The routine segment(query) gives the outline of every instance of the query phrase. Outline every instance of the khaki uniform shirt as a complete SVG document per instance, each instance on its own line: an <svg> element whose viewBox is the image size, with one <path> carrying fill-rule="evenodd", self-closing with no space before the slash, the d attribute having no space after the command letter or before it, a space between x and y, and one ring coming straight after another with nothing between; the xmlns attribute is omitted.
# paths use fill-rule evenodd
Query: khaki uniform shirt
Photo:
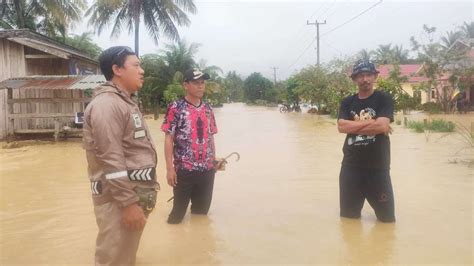
<svg viewBox="0 0 474 266"><path fill-rule="evenodd" d="M83 139L83 146L86 151L89 178L91 182L91 188L94 204L99 205L112 201L117 202L121 208L127 206L138 201L138 197L133 188L137 187L154 188L158 187L155 170L157 163L156 150L148 128L137 105L127 93L119 89L111 82L107 82L96 89L93 99L86 109L84 116Z"/></svg>

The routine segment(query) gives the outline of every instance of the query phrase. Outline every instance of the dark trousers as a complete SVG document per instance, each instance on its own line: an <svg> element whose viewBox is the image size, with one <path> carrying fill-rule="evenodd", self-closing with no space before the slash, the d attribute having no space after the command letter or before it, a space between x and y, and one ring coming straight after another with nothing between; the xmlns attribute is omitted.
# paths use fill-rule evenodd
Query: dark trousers
<svg viewBox="0 0 474 266"><path fill-rule="evenodd" d="M196 214L201 214L205 215L208 213L211 203L214 183L215 171L212 169L204 172L196 171L189 171L181 170L177 171L177 185L173 188L174 196L173 208L168 219L168 223L180 223L185 215L190 200L191 202L191 213Z"/></svg>
<svg viewBox="0 0 474 266"><path fill-rule="evenodd" d="M379 221L386 222L395 222L394 198L390 175L388 169L367 169L342 165L340 175L340 216L348 218L359 218L364 204L365 198L374 210Z"/></svg>

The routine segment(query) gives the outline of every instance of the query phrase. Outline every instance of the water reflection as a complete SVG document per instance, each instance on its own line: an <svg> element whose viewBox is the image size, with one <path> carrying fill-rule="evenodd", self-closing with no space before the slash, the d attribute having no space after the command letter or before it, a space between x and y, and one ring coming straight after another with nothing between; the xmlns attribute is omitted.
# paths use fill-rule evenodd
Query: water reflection
<svg viewBox="0 0 474 266"><path fill-rule="evenodd" d="M340 228L347 252L346 259L350 264L386 264L391 263L391 259L393 252L393 246L395 238L395 232L396 224L390 223L384 223L376 222L367 229L367 225L368 221L364 221L360 219L353 219L341 218L340 223Z"/></svg>
<svg viewBox="0 0 474 266"><path fill-rule="evenodd" d="M214 230L212 217L200 215L188 215L181 224L175 225L168 225L162 217L151 217L148 227L145 230L137 257L137 266L144 265L156 265L157 263L165 265L193 264L212 265L219 265L218 261L215 256L218 243Z"/></svg>

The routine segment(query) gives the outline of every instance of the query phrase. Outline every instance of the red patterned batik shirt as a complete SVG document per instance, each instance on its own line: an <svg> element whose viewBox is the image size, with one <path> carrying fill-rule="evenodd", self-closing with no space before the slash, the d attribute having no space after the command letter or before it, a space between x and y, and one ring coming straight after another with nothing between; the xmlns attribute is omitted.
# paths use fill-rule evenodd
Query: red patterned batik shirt
<svg viewBox="0 0 474 266"><path fill-rule="evenodd" d="M218 132L213 111L210 105L201 101L200 106L195 106L183 98L172 103L168 107L161 129L164 132L173 135L174 143L173 153L174 159L174 165L177 170L200 171L211 170L214 166L213 162L215 158L213 143L213 135Z"/></svg>

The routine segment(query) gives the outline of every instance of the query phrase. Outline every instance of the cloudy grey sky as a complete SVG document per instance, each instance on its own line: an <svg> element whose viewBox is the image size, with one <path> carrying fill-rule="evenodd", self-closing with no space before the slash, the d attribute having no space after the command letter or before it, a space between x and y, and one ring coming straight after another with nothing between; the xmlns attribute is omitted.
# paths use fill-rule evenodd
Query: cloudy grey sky
<svg viewBox="0 0 474 266"><path fill-rule="evenodd" d="M195 0L198 11L196 15L190 15L191 25L185 28L180 28L180 36L188 42L195 42L201 44L197 59L205 59L208 65L216 65L222 68L225 72L234 70L244 77L253 72L261 72L264 76L273 79L273 71L270 67L277 67L277 80L285 79L299 69L316 62L316 27L306 25L307 20L313 22L326 20L327 24L320 26L321 41L320 46L321 62L327 62L337 57L354 54L363 48L374 49L380 44L401 44L406 48L410 48L410 37L422 38L422 24L437 27L437 37L461 25L465 21L473 21L474 7L473 1L421 1L383 0L380 4L376 5L381 0L353 1L331 0L295 1L285 0ZM103 48L119 44L134 47L132 34L124 33L119 38L110 38L110 28L99 36L94 36L94 40ZM141 33L140 54L158 52L168 40L164 37L157 47L143 29ZM92 30L84 23L73 29L74 34ZM354 17L373 6L373 8L351 21Z"/></svg>

